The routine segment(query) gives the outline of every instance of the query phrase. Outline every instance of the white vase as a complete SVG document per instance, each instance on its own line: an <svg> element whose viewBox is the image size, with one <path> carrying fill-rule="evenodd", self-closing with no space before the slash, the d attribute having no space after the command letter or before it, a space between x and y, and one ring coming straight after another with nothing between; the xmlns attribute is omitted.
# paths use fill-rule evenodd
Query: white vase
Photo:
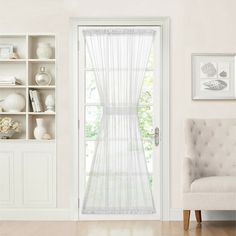
<svg viewBox="0 0 236 236"><path fill-rule="evenodd" d="M52 55L52 48L51 48L49 43L39 43L37 48L36 53L39 59L50 59Z"/></svg>
<svg viewBox="0 0 236 236"><path fill-rule="evenodd" d="M55 101L53 95L51 95L51 94L47 96L45 100L45 104L47 109L45 112L50 113L54 113Z"/></svg>
<svg viewBox="0 0 236 236"><path fill-rule="evenodd" d="M3 102L2 107L5 112L21 112L25 107L25 97L23 95L16 93L12 93L5 98Z"/></svg>
<svg viewBox="0 0 236 236"><path fill-rule="evenodd" d="M48 132L47 131L44 125L44 119L40 118L37 118L36 121L37 126L35 127L34 131L34 135L35 139L40 140L42 140L44 135Z"/></svg>

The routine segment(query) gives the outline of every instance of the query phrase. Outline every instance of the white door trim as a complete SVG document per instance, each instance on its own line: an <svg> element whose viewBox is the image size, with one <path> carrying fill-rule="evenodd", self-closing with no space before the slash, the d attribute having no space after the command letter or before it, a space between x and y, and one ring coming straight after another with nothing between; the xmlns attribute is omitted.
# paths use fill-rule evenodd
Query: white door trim
<svg viewBox="0 0 236 236"><path fill-rule="evenodd" d="M162 31L162 67L161 75L162 79L161 89L162 93L161 95L162 99L161 114L162 114L161 121L161 129L160 136L161 142L160 179L161 186L160 213L160 220L169 220L170 211L169 190L170 185L169 170L170 166L169 159L169 23L170 21L168 17L161 17L159 18L122 18L118 19L112 18L72 18L71 21L70 54L71 63L70 64L70 68L72 80L70 84L71 88L71 114L70 114L73 119L72 127L73 133L72 139L73 149L73 161L72 165L73 171L71 178L71 202L70 206L73 219L78 220L79 218L79 182L78 178L79 174L79 162L78 158L79 154L78 150L79 132L78 133L79 126L78 122L79 118L78 110L79 106L78 101L78 53L79 49L78 40L78 26L86 26L91 25L96 26L103 25L147 25L160 26ZM136 218L141 220L152 219L148 217L143 216ZM112 217L111 220L121 219L119 217ZM122 220L126 220L123 216ZM130 220L130 217L126 218ZM89 218L85 219L89 221Z"/></svg>

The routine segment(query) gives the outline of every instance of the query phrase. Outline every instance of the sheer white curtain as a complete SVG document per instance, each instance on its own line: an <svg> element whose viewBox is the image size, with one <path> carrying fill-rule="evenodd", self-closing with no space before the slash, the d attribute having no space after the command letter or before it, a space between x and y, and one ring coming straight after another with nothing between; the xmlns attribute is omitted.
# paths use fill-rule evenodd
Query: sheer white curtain
<svg viewBox="0 0 236 236"><path fill-rule="evenodd" d="M96 83L103 108L103 114L100 132L97 141L96 148L86 189L83 207L83 213L90 214L141 214L154 213L155 209L149 179L142 141L139 129L138 121L137 108L146 68L155 32L149 29L111 28L106 29L88 30L83 31L85 37L86 49L91 59L92 65L95 73Z"/></svg>

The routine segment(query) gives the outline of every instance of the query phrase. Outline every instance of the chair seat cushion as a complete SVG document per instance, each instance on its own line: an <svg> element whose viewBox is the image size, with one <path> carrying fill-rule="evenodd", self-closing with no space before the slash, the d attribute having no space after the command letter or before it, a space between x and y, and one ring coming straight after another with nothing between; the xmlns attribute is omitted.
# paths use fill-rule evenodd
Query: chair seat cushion
<svg viewBox="0 0 236 236"><path fill-rule="evenodd" d="M211 177L206 177L198 179L192 182L191 187L191 192L236 192L236 176L215 176Z"/></svg>

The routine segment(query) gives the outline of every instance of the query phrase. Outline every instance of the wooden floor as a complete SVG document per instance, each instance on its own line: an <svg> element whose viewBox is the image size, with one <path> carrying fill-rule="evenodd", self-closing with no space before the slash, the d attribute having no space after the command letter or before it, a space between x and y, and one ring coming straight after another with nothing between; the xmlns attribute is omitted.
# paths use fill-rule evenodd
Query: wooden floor
<svg viewBox="0 0 236 236"><path fill-rule="evenodd" d="M236 236L236 222L203 222L201 226L196 224L195 222L191 222L189 231L183 231L182 222L171 222L149 221L114 221L80 222L42 222L14 221L10 222L4 221L0 221L0 236L173 236L194 236Z"/></svg>

